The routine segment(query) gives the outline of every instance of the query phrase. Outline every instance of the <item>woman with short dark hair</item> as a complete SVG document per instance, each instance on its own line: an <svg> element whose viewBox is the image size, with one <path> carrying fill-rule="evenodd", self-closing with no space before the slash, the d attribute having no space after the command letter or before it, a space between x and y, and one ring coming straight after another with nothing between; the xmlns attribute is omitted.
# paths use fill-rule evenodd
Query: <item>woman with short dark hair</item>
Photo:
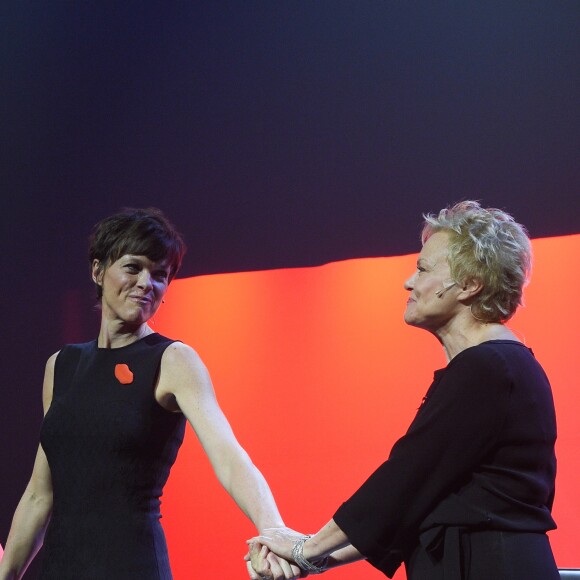
<svg viewBox="0 0 580 580"><path fill-rule="evenodd" d="M186 420L192 425L220 482L259 530L284 525L267 484L236 439L215 398L208 372L193 348L155 333L148 323L162 302L169 284L178 271L186 248L179 234L158 209L136 210L129 209L98 222L90 240L89 261L101 310L101 324L98 338L85 344L68 345L47 360L42 399L45 413L39 446L31 479L17 508L0 568L0 580L19 579L44 541L44 555L40 579L45 580L164 580L172 578L163 531L160 524L160 496L183 439ZM295 579L298 569L276 558L269 560L274 572L283 578Z"/></svg>

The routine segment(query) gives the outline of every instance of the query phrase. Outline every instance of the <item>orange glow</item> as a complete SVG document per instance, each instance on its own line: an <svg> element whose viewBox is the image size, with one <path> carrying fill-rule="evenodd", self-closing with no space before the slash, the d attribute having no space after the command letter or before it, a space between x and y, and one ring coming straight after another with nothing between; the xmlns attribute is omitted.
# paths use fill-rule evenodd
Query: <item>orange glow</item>
<svg viewBox="0 0 580 580"><path fill-rule="evenodd" d="M238 438L268 480L287 525L304 532L316 532L387 455L393 442L406 430L431 380L433 370L445 365L442 349L430 334L405 326L402 317L406 299L403 281L415 270L415 255L397 257L351 260L318 267L208 276L174 281L155 322L158 331L194 346L210 369L219 401ZM509 325L534 351L552 381L559 422L559 467L555 515L560 528L550 535L559 567L580 566L575 535L580 519L580 502L575 481L580 475L580 436L576 427L579 404L577 370L573 368L578 348L579 315L574 296L580 287L577 264L580 253L580 235L534 240L535 270L526 295L526 304ZM233 579L247 578L243 561L245 539L255 534L255 529L218 484L191 428L166 487L163 505L164 521L175 580L189 580L209 576ZM364 562L331 572L334 579L385 578ZM406 576L401 568L395 578L401 580Z"/></svg>

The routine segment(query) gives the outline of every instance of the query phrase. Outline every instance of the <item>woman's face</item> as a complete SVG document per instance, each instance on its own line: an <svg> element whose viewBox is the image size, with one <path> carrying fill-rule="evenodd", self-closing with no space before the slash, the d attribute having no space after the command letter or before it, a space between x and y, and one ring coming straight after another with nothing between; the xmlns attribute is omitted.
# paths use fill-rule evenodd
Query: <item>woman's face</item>
<svg viewBox="0 0 580 580"><path fill-rule="evenodd" d="M112 320L116 320L137 326L146 322L155 314L167 290L169 282L169 266L167 261L154 262L145 256L128 254L123 256L103 270L99 268L100 264L96 259L93 265L93 280L102 286L102 315Z"/></svg>
<svg viewBox="0 0 580 580"><path fill-rule="evenodd" d="M452 318L457 307L457 302L454 296L459 288L451 278L449 265L447 260L448 254L449 236L447 232L441 231L432 235L423 246L417 262L417 270L405 283L405 289L410 290L404 317L407 324L429 330L433 332L440 328Z"/></svg>

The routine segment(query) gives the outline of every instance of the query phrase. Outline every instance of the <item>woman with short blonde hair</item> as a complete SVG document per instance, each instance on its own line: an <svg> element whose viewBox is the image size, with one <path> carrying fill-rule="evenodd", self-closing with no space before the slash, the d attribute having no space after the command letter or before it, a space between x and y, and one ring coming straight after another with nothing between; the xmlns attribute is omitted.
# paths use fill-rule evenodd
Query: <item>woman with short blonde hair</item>
<svg viewBox="0 0 580 580"><path fill-rule="evenodd" d="M546 532L556 527L551 515L555 484L556 462L555 456L556 424L550 383L532 353L505 324L522 301L522 290L529 274L531 258L530 243L524 228L502 210L482 208L476 201L465 201L426 217L422 237L423 244L415 271L404 284L409 293L404 316L406 323L432 333L443 347L448 363L437 372L409 429L395 444L388 458L336 512L331 520L314 536L271 530L254 539L250 551L254 568L264 577L277 577L265 559L269 549L312 573L364 558L390 578L404 562L408 580L493 580L558 580L559 576Z"/></svg>

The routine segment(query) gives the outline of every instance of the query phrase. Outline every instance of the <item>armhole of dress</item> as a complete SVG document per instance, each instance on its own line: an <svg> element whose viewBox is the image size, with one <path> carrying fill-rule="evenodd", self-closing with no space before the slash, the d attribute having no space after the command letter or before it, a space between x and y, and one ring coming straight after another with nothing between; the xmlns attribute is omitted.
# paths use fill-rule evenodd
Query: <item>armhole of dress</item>
<svg viewBox="0 0 580 580"><path fill-rule="evenodd" d="M183 341L170 339L169 338L168 342L163 344L163 348L158 360L157 367L155 371L155 375L153 383L153 389L152 394L155 405L163 415L176 417L183 416L182 410L171 411L162 406L157 400L155 396L155 392L159 380L161 369L161 364L163 356L168 347L175 343L180 343Z"/></svg>
<svg viewBox="0 0 580 580"><path fill-rule="evenodd" d="M83 350L80 345L65 345L59 352L55 361L53 389L53 397L58 396L61 386L68 381L69 385L73 382L78 369ZM66 376L62 375L61 367L69 363L70 369Z"/></svg>

